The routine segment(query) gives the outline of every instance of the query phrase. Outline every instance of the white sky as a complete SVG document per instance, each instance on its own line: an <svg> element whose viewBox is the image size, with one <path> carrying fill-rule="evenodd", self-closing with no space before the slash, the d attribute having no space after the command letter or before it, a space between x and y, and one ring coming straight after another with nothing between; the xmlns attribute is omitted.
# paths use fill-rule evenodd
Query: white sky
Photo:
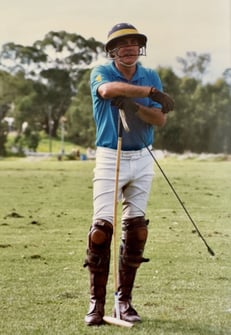
<svg viewBox="0 0 231 335"><path fill-rule="evenodd" d="M140 59L144 65L154 68L158 66L170 66L177 71L176 57L185 57L186 51L194 51L198 53L210 53L212 57L210 69L210 81L220 77L225 69L231 66L231 0L108 0L93 0L89 1L81 0L0 0L0 45L9 42L13 42L26 45L30 45L37 40L42 38L50 31L57 31L64 30L71 33L77 33L85 38L94 37L97 41L105 42L107 34L113 25L120 22L129 22L148 37L147 57Z"/></svg>

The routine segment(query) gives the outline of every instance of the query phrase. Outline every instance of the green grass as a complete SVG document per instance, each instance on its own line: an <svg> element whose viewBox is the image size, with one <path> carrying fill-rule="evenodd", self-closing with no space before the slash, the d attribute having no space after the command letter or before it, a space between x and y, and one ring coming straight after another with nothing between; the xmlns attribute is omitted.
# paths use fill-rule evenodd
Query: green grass
<svg viewBox="0 0 231 335"><path fill-rule="evenodd" d="M78 148L81 152L86 150L83 149L83 148L72 143L67 141L64 141L63 146L60 139L56 139L52 138L50 141L48 137L43 137L39 143L39 145L37 149L37 152L43 152L47 153L51 150L52 153L56 154L61 152L62 147L62 145L66 153L70 153L73 149L77 150Z"/></svg>
<svg viewBox="0 0 231 335"><path fill-rule="evenodd" d="M100 327L86 327L83 320L88 308L89 289L88 272L82 265L85 257L86 241L92 214L92 181L94 161L70 161L40 160L24 159L0 161L0 335L43 334L55 335L91 334L188 335L231 335L231 260L230 256L231 216L230 202L231 196L231 161L207 161L167 159L162 160L161 164L208 243L216 253L216 257L211 257L189 221L169 187L157 169L148 206L147 216L150 220L149 229L149 236L144 255L152 260L148 263L141 266L138 272L133 293L133 302L144 322L129 329L108 325ZM106 311L110 316L113 305L113 278L111 273L109 277Z"/></svg>
<svg viewBox="0 0 231 335"><path fill-rule="evenodd" d="M60 138L49 138L49 136L43 132L41 132L40 135L40 139L39 144L37 150L38 153L50 153L55 155L59 154L64 148L65 154L70 154L74 148L75 151L76 150L80 150L81 153L85 153L86 149L80 146L68 141L65 138L63 143L62 143ZM12 132L8 134L8 138L6 146L9 155L15 139L15 138L17 134L14 132Z"/></svg>

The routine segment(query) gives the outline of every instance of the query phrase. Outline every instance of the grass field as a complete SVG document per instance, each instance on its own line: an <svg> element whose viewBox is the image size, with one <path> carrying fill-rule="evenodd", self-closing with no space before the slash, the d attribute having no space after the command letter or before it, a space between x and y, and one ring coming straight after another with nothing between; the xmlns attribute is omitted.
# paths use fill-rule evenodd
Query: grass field
<svg viewBox="0 0 231 335"><path fill-rule="evenodd" d="M89 291L88 272L83 267L86 245L86 237L91 223L92 207L92 180L94 161L77 161L38 160L24 159L0 161L0 334L4 335L39 334L44 335L103 334L168 335L231 335L231 211L230 207L231 193L231 161L213 161L181 160L174 158L161 160L161 164L208 243L216 253L216 257L211 257L165 181L157 169L153 185L146 217L150 219L149 236L144 255L152 260L148 263L141 266L138 272L133 293L133 302L144 322L129 329L108 325L97 327L86 327L83 320L88 308ZM107 297L106 313L110 316L113 305L113 277L110 273Z"/></svg>

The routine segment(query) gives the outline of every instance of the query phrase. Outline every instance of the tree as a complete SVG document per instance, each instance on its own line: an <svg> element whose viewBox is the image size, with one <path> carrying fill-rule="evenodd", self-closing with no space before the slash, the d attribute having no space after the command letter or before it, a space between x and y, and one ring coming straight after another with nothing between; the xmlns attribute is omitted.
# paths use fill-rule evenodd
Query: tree
<svg viewBox="0 0 231 335"><path fill-rule="evenodd" d="M203 79L203 75L208 71L208 67L210 63L211 59L211 57L209 53L198 54L194 51L190 51L186 53L186 58L178 57L177 58L178 63L181 65L181 70L184 76L191 77L201 81Z"/></svg>
<svg viewBox="0 0 231 335"><path fill-rule="evenodd" d="M8 132L7 128L7 124L5 120L4 119L5 116L7 111L7 106L5 105L0 105L0 157L6 155L6 150L5 146L7 139L7 132Z"/></svg>
<svg viewBox="0 0 231 335"><path fill-rule="evenodd" d="M212 152L217 153L222 152L226 153L231 152L231 138L230 134L231 124L231 99L228 86L226 82L222 79L218 79L214 84L208 84L204 86L199 87L195 93L195 99L197 102L197 115L200 115L202 120L201 124L200 133L197 135L200 136L200 145L198 149L200 151Z"/></svg>
<svg viewBox="0 0 231 335"><path fill-rule="evenodd" d="M1 122L6 115L14 116L16 129L21 132L23 122L28 121L32 142L27 145L35 147L38 139L35 135L38 129L44 129L51 135L56 136L58 127L62 118L66 116L66 138L84 146L94 146L95 136L95 124L93 118L91 97L89 84L90 68L103 50L103 45L93 39L86 40L81 36L64 32L49 32L42 41L37 41L30 47L9 43L4 45L0 52L0 67L6 70L0 72L0 144L0 152L5 153L4 144L6 140L7 132L6 125ZM224 71L223 78L219 78L214 84L203 84L203 75L207 71L210 60L210 54L198 54L194 52L188 52L185 59L179 57L178 60L182 67L182 77L178 77L171 68L160 67L158 71L162 80L164 91L170 94L175 100L175 112L169 114L167 124L156 132L155 141L155 147L175 152L182 152L188 150L196 152L231 152L230 122L231 88L231 72L229 68Z"/></svg>
<svg viewBox="0 0 231 335"><path fill-rule="evenodd" d="M90 75L90 70L86 70L83 76L81 81L77 87L78 94L74 97L66 115L67 119L68 135L69 137L74 143L86 146L94 147L95 135L95 124L93 118L92 107L92 103L89 83Z"/></svg>
<svg viewBox="0 0 231 335"><path fill-rule="evenodd" d="M15 88L15 84L11 75L3 71L0 71L0 156L5 156L6 154L6 149L5 147L7 139L8 130L8 126L6 121L5 120L5 116L6 118L7 114L11 108L11 103L13 99L14 99L16 95Z"/></svg>
<svg viewBox="0 0 231 335"><path fill-rule="evenodd" d="M40 89L32 98L27 100L27 108L29 108L29 102L32 102L36 95L39 101L38 95L41 94L40 99L42 103L42 109L44 116L45 129L48 133L49 123L52 118L52 135L56 136L60 118L64 115L71 101L71 97L76 93L75 88L77 83L82 75L82 70L88 66L97 59L98 55L103 52L103 43L97 42L94 38L86 39L79 35L68 33L64 31L56 32L50 32L45 35L44 39L37 41L31 46L26 46L10 43L3 45L0 55L0 66L12 74L20 72L24 73L25 78L29 78L46 86L46 92ZM21 103L25 105L25 101Z"/></svg>
<svg viewBox="0 0 231 335"><path fill-rule="evenodd" d="M230 88L230 94L231 92L231 68L227 68L223 73L223 77L225 81Z"/></svg>
<svg viewBox="0 0 231 335"><path fill-rule="evenodd" d="M46 90L42 89L39 95L43 100L43 104L44 116L43 122L45 131L48 133L49 131L50 122L52 122L52 126L50 134L55 137L57 134L57 130L59 126L59 121L61 117L65 114L70 104L73 93L71 89L72 83L69 72L64 69L51 69L45 70L42 73L43 78L46 78L50 85L46 86Z"/></svg>
<svg viewBox="0 0 231 335"><path fill-rule="evenodd" d="M185 150L190 150L191 146L190 134L191 130L192 118L194 109L193 105L192 96L198 84L197 80L193 78L183 77L185 78L180 78L175 74L171 68L159 68L158 72L162 81L164 90L174 98L175 102L175 108L173 114L172 112L168 114L168 121L164 127L159 129L156 133L156 140L155 147L164 148L167 150L177 152L182 152Z"/></svg>

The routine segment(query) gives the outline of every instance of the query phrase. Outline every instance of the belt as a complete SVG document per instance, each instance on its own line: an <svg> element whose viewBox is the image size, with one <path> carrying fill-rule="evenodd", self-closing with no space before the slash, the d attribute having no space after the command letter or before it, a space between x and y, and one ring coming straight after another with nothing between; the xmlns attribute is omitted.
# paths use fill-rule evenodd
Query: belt
<svg viewBox="0 0 231 335"><path fill-rule="evenodd" d="M139 150L121 150L121 158L126 159L131 159L131 158L135 159L140 157L145 156L148 154L148 151L146 147ZM117 151L118 150L109 148L103 147L97 147L96 153L97 155L101 155L102 154L104 156L113 158L116 157L117 153ZM152 145L148 146L149 149L152 150Z"/></svg>

